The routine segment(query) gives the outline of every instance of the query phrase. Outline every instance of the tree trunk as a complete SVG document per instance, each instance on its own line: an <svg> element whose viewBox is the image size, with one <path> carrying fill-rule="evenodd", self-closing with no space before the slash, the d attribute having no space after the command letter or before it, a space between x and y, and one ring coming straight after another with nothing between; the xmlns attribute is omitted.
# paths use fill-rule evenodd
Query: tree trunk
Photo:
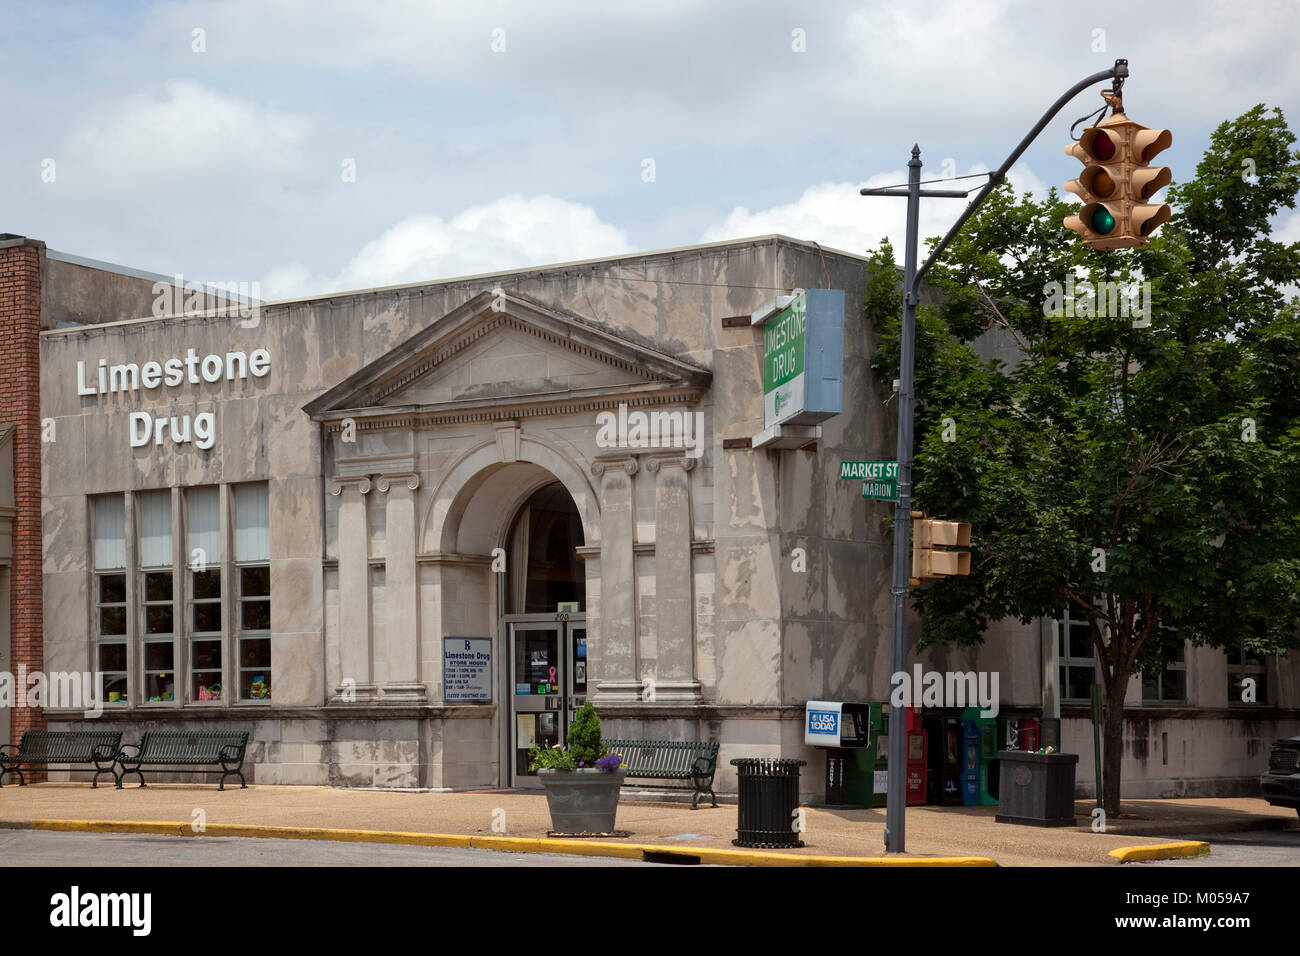
<svg viewBox="0 0 1300 956"><path fill-rule="evenodd" d="M1106 688L1106 697L1103 720L1103 783L1102 804L1107 817L1116 817L1120 816L1121 770L1123 750L1123 722L1124 700L1130 675L1127 671L1121 673L1118 668Z"/></svg>

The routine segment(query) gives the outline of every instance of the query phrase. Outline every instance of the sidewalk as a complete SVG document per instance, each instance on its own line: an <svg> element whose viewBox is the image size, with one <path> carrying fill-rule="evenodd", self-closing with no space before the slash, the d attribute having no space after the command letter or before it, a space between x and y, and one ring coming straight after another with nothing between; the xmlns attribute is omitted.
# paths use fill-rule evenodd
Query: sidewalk
<svg viewBox="0 0 1300 956"><path fill-rule="evenodd" d="M208 825L249 825L304 829L318 828L476 837L545 838L550 823L544 795L514 791L483 791L459 793L413 793L292 786L255 786L218 792L213 785L160 784L92 789L84 783L46 783L0 788L0 827L27 827L42 821L147 821L177 824L187 833L200 815ZM1123 847L1159 845L1183 834L1272 827L1295 827L1300 823L1294 811L1267 806L1261 799L1126 800L1124 809L1133 816L1111 823L1106 834L1090 832L1090 802L1076 803L1077 828L1045 829L995 823L996 807L908 807L906 818L907 859L983 856L1001 865L1117 865L1110 851ZM650 844L689 854L703 849L733 851L737 811L734 803L691 811L685 803L648 801L627 793L619 805L617 827L631 832L628 838L600 841L609 844ZM884 810L831 810L806 807L804 849L773 851L804 856L883 857Z"/></svg>

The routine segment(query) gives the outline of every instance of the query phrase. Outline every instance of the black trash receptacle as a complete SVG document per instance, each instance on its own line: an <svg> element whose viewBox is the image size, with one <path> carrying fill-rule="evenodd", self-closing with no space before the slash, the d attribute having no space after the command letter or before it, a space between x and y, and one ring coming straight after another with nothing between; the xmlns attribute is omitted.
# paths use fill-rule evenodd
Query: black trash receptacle
<svg viewBox="0 0 1300 956"><path fill-rule="evenodd" d="M1017 751L1001 751L997 753L1000 781L996 822L1048 827L1074 826L1074 785L1078 755L1061 753L1045 754Z"/></svg>
<svg viewBox="0 0 1300 956"><path fill-rule="evenodd" d="M736 758L729 762L738 769L738 809L737 838L732 841L734 845L752 848L803 847L804 843L799 837L798 818L800 769L807 761L791 758Z"/></svg>

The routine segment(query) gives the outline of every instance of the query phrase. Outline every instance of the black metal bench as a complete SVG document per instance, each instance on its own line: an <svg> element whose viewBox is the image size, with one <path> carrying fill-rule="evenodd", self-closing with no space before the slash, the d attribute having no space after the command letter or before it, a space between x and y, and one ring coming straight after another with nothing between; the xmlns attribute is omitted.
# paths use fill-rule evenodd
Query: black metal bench
<svg viewBox="0 0 1300 956"><path fill-rule="evenodd" d="M6 774L17 774L20 786L26 785L21 766L59 764L82 765L93 764L95 771L91 787L97 787L97 777L103 773L109 773L117 780L115 768L122 733L103 731L25 731L17 749L10 745L0 746L0 787Z"/></svg>
<svg viewBox="0 0 1300 956"><path fill-rule="evenodd" d="M690 780L689 786L664 785L664 789L693 790L691 807L697 810L699 798L706 792L711 796L713 808L718 806L712 787L719 747L718 741L608 740L603 743L610 751L622 756L628 779L647 778L669 780Z"/></svg>
<svg viewBox="0 0 1300 956"><path fill-rule="evenodd" d="M143 734L140 745L124 745L116 759L123 769L117 780L117 787L121 788L125 777L132 772L138 776L141 788L146 786L141 767L145 766L170 772L189 772L221 775L219 790L224 790L224 782L227 776L238 776L242 789L247 787L242 770L248 736L248 731L228 732L147 731ZM195 769L216 764L219 769Z"/></svg>

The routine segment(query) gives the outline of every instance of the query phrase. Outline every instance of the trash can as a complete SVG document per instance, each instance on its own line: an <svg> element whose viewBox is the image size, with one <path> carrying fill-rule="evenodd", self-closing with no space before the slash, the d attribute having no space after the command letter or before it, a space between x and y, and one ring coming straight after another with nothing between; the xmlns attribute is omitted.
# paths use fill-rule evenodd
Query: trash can
<svg viewBox="0 0 1300 956"><path fill-rule="evenodd" d="M738 811L737 838L732 841L733 845L752 848L771 848L802 847L805 843L799 838L798 819L800 768L807 763L803 759L783 758L736 758L729 762L738 769Z"/></svg>
<svg viewBox="0 0 1300 956"><path fill-rule="evenodd" d="M1074 785L1078 754L1043 754L1020 751L1003 751L998 753L1000 779L999 806L995 822L1048 827L1074 826Z"/></svg>

